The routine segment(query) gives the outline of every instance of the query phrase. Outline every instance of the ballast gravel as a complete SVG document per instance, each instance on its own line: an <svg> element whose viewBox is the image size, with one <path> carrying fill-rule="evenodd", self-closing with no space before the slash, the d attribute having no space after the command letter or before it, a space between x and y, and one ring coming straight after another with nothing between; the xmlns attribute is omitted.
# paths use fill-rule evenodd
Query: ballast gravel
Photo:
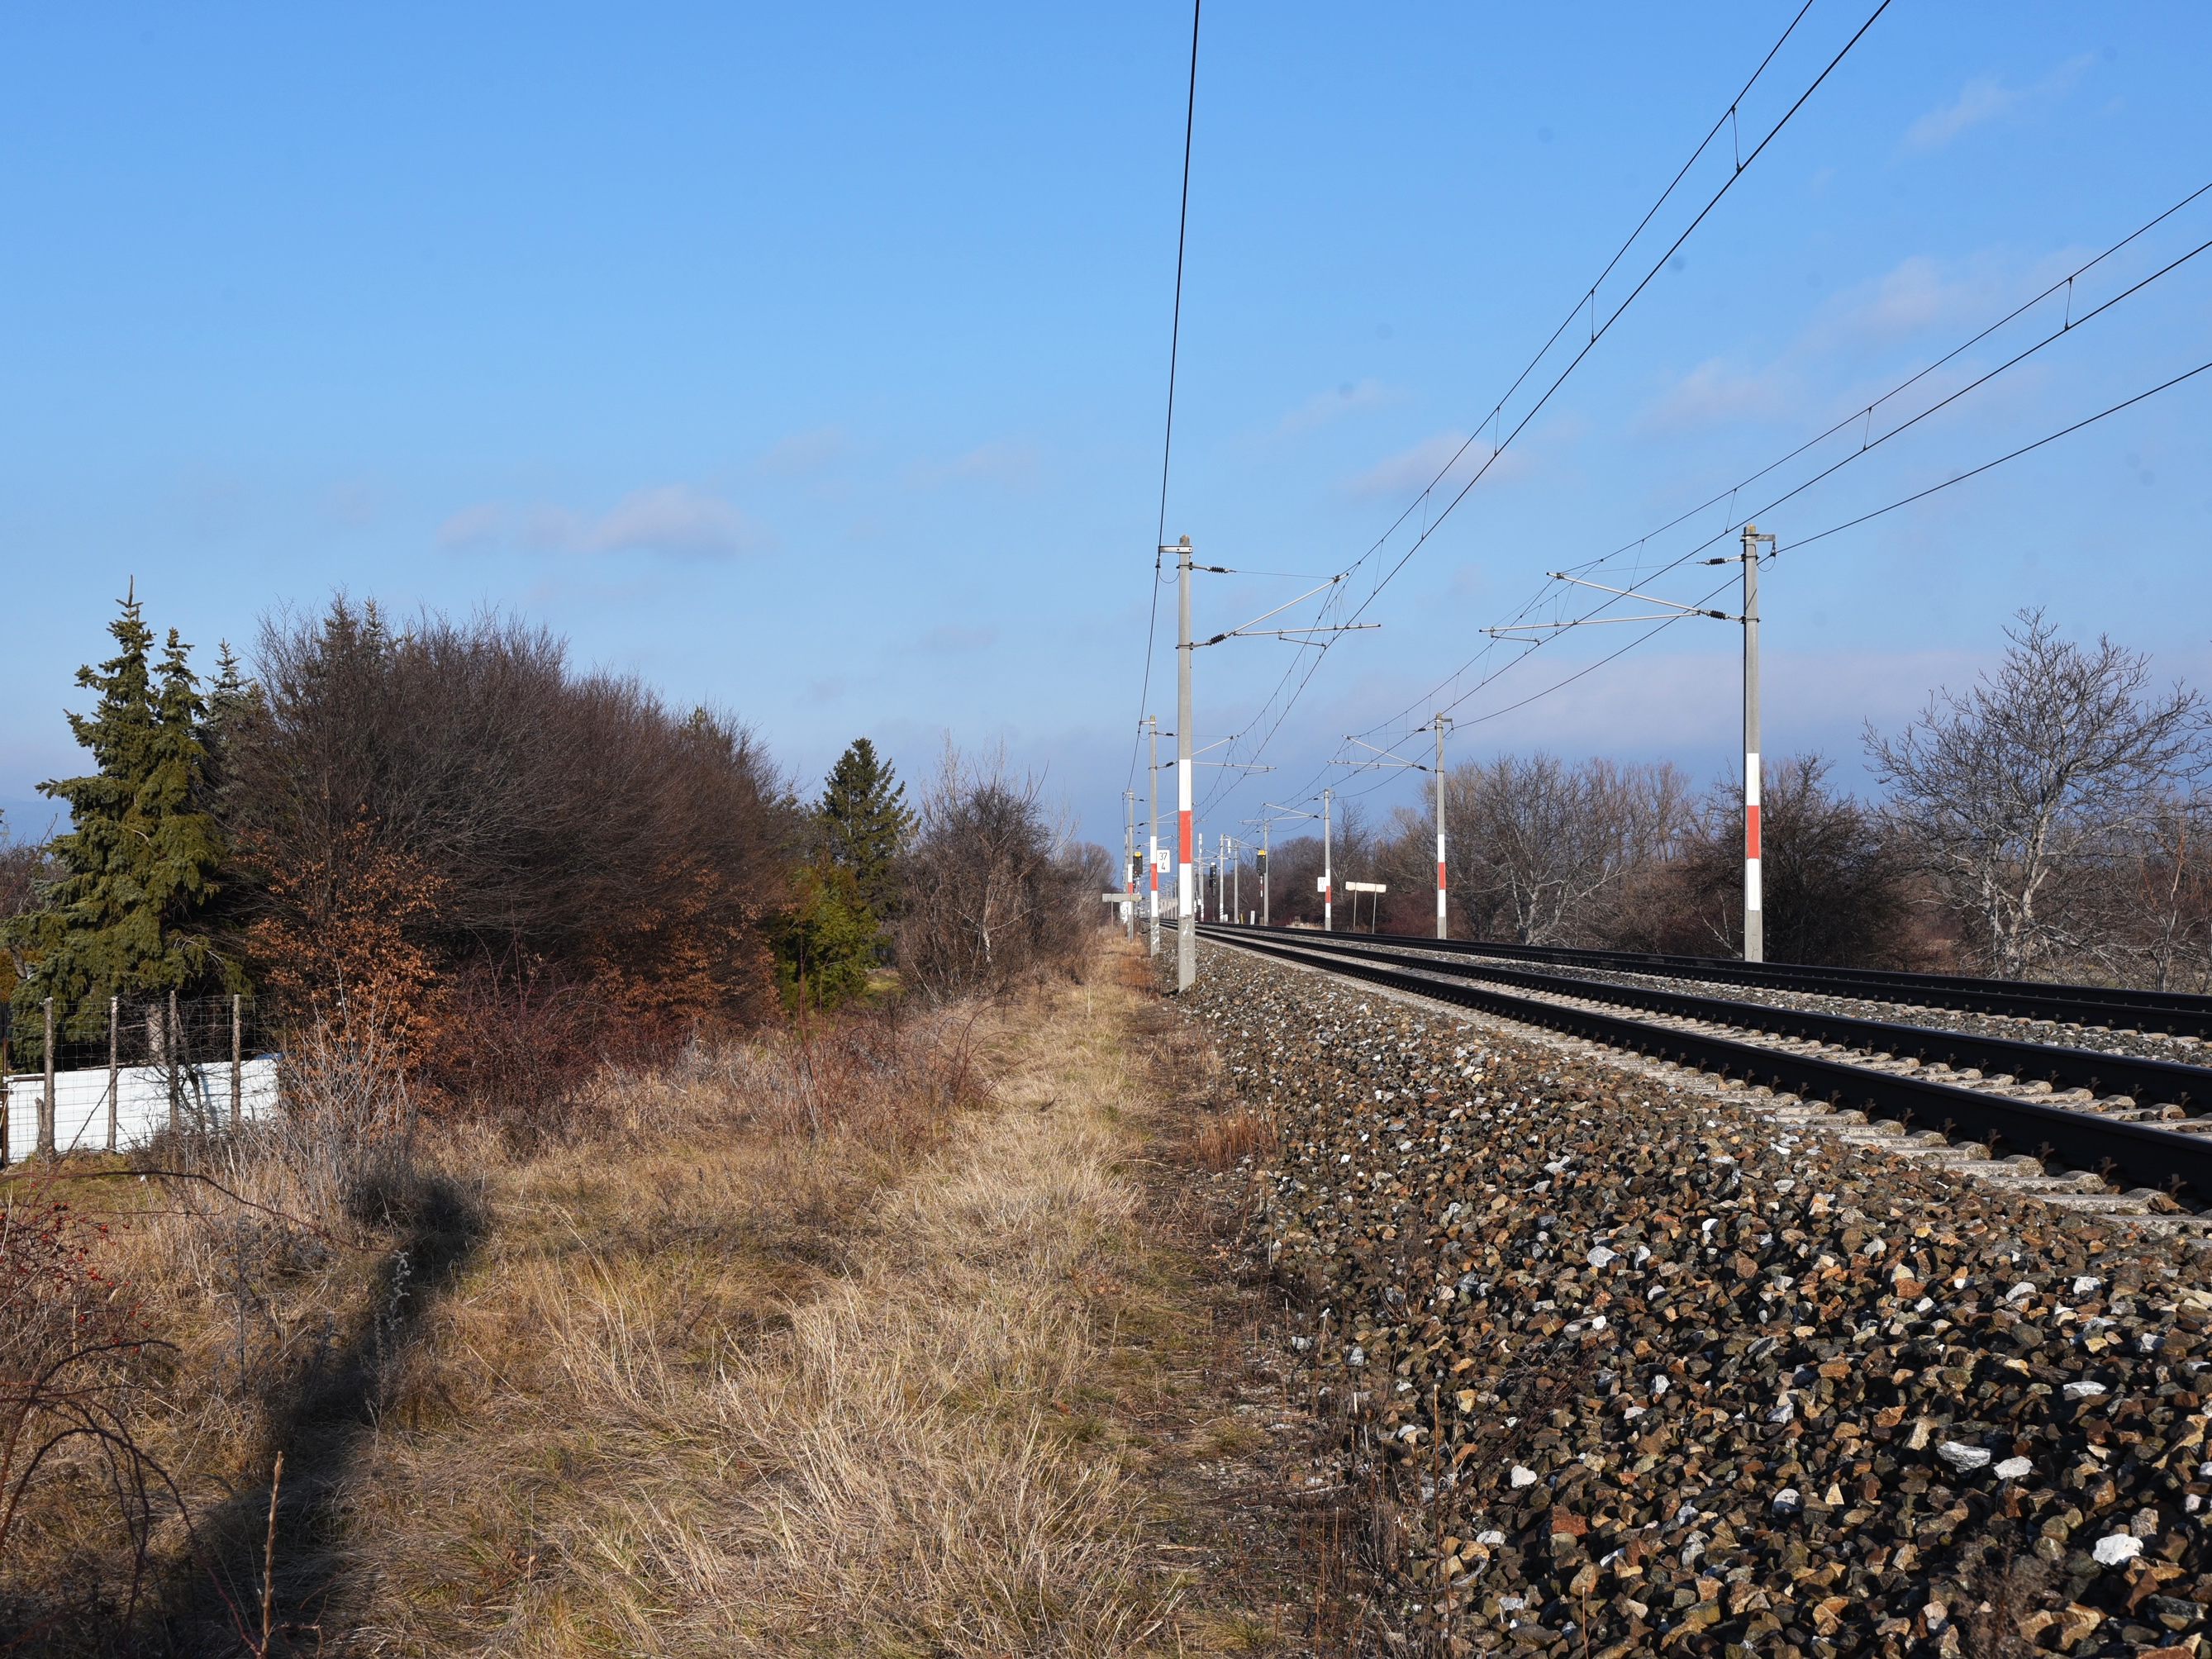
<svg viewBox="0 0 2212 1659"><path fill-rule="evenodd" d="M1649 975L1577 964L1530 962L1516 958L1494 958L1503 966L1601 982L1662 990L2014 1041L2053 1044L2085 1050L2196 1066L2212 1064L2212 1056L2199 1039L2157 1030L2126 1030L1943 1008L1899 1000L1879 1000L1672 975ZM1465 963L1465 955L1445 952L1444 959Z"/></svg>
<svg viewBox="0 0 2212 1659"><path fill-rule="evenodd" d="M1379 1554L1412 1646L1444 1653L1798 1655L2209 1654L2212 1298L2186 1249L1838 1141L1292 968L1207 946L1199 983L1180 1006L1206 1025L1238 1091L1279 1133L1260 1183L1259 1243L1303 1310L1297 1346L1346 1427L1350 1472L1376 1486Z"/></svg>

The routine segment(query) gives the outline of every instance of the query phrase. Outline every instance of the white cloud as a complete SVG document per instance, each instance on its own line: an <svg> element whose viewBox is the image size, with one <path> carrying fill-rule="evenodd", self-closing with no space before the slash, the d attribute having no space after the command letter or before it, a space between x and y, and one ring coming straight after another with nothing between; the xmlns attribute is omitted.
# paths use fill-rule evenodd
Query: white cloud
<svg viewBox="0 0 2212 1659"><path fill-rule="evenodd" d="M452 514L437 533L440 544L450 548L500 548L592 555L628 552L655 552L696 557L726 557L758 550L771 544L769 534L727 500L677 483L635 490L596 516L562 505L542 503L517 507L503 503L481 503Z"/></svg>
<svg viewBox="0 0 2212 1659"><path fill-rule="evenodd" d="M2044 79L2026 87L2009 86L1997 75L1979 76L1969 80L1954 100L1919 117L1905 132L1900 147L1908 152L1926 153L1944 148L1966 131L2005 115L2025 104L2058 98L2071 89L2094 61L2086 54L2066 61Z"/></svg>
<svg viewBox="0 0 2212 1659"><path fill-rule="evenodd" d="M844 457L850 448L849 436L841 426L828 425L784 436L763 453L757 465L761 472L779 476L794 476L815 472Z"/></svg>
<svg viewBox="0 0 2212 1659"><path fill-rule="evenodd" d="M483 503L465 507L448 517L436 533L440 546L455 550L472 550L497 546L505 540L508 511L497 504Z"/></svg>
<svg viewBox="0 0 2212 1659"><path fill-rule="evenodd" d="M1816 348L1847 348L1895 343L1929 329L1969 329L1988 323L2009 307L2041 290L2079 261L2076 249L2061 248L2032 259L1995 249L1960 259L1941 260L1923 254L1908 257L1879 277L1838 292L1808 331L1808 343Z"/></svg>
<svg viewBox="0 0 2212 1659"><path fill-rule="evenodd" d="M1717 357L1700 363L1663 394L1638 418L1638 426L1647 430L1662 431L1741 420L1770 418L1785 412L1791 402L1787 377L1778 370L1737 371Z"/></svg>
<svg viewBox="0 0 2212 1659"><path fill-rule="evenodd" d="M1345 381L1332 390L1316 393L1285 414L1277 427L1277 436L1291 436L1315 430L1343 416L1395 402L1401 394L1370 376L1355 382Z"/></svg>
<svg viewBox="0 0 2212 1659"><path fill-rule="evenodd" d="M918 464L908 470L908 482L916 488L932 488L960 483L982 483L1020 486L1033 481L1039 469L1039 457L1034 445L1013 441L994 441L980 445L945 462Z"/></svg>
<svg viewBox="0 0 2212 1659"><path fill-rule="evenodd" d="M984 649L994 643L997 638L997 629L988 626L968 626L948 623L933 627L921 635L919 643L924 650L939 653L957 653Z"/></svg>
<svg viewBox="0 0 2212 1659"><path fill-rule="evenodd" d="M1425 489L1449 468L1441 485L1455 491L1493 460L1494 451L1482 440L1469 441L1465 434L1447 432L1436 434L1382 460L1343 483L1345 493L1360 499L1408 495ZM1489 465L1487 479L1499 483L1527 475L1527 462L1510 451Z"/></svg>

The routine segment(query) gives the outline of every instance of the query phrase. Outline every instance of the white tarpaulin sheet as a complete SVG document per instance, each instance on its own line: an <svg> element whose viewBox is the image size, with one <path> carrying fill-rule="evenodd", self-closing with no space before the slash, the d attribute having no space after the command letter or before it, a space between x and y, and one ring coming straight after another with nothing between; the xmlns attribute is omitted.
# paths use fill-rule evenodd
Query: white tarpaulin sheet
<svg viewBox="0 0 2212 1659"><path fill-rule="evenodd" d="M104 1150L108 1143L110 1072L104 1067L56 1073L56 1150ZM146 1142L171 1121L170 1070L161 1066L125 1066L116 1075L117 1145L126 1149ZM229 1122L232 1067L227 1061L175 1068L185 1122L223 1128ZM43 1073L17 1074L7 1079L8 1149L12 1160L27 1158L36 1148ZM277 1059L271 1054L245 1060L240 1068L240 1105L246 1119L275 1113L277 1103Z"/></svg>

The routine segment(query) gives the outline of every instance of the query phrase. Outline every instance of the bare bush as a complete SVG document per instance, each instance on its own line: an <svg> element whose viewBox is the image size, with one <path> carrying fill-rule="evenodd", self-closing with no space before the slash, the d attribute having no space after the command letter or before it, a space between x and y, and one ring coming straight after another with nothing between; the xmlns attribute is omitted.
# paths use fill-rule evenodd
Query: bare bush
<svg viewBox="0 0 2212 1659"><path fill-rule="evenodd" d="M934 1000L945 1000L974 992L998 994L1045 973L1075 971L1098 921L1097 876L1042 807L1041 778L1010 773L1004 755L970 759L948 745L939 775L922 801L917 830L902 866L902 907L895 933L899 965L910 983Z"/></svg>
<svg viewBox="0 0 2212 1659"><path fill-rule="evenodd" d="M2202 794L2174 793L2158 804L2148 815L2114 885L2126 912L2121 936L2136 978L2157 989L2212 990L2212 799Z"/></svg>
<svg viewBox="0 0 2212 1659"><path fill-rule="evenodd" d="M416 1176L417 1112L392 1023L370 1008L358 1008L314 1020L293 1031L281 1068L283 1112L252 1124L244 1136L223 1145L221 1152L234 1174L258 1163L276 1165L289 1200L304 1216L324 1224L349 1220L384 1225L409 1207Z"/></svg>
<svg viewBox="0 0 2212 1659"><path fill-rule="evenodd" d="M95 1249L107 1228L89 1220L41 1182L10 1188L0 1202L0 1632L52 1634L60 1625L90 1616L131 1617L144 1583L155 1526L181 1507L167 1475L146 1450L137 1431L152 1341L128 1292L103 1273ZM52 1571L57 1561L70 1563L72 1573Z"/></svg>
<svg viewBox="0 0 2212 1659"><path fill-rule="evenodd" d="M935 1135L957 1109L976 1103L988 1094L974 1041L976 1009L941 1006L914 1014L893 1004L814 1027L789 1027L752 1040L727 1042L694 1051L681 1074L716 1086L745 1103L751 1120L774 1134L819 1141L845 1137L890 1156L905 1157Z"/></svg>
<svg viewBox="0 0 2212 1659"><path fill-rule="evenodd" d="M1896 857L1878 815L1827 787L1828 762L1816 755L1786 758L1765 770L1761 788L1763 903L1766 953L1774 961L1903 968L1917 966L1910 872ZM1742 940L1744 838L1741 784L1731 776L1717 784L1698 807L1694 827L1639 921L1649 937L1620 942L1670 951L1729 954L1741 949Z"/></svg>

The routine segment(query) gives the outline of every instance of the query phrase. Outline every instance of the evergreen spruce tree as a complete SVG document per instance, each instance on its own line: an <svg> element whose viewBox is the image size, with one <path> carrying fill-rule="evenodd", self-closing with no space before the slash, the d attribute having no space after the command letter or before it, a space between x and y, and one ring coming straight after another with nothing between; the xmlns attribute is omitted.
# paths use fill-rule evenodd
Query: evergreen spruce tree
<svg viewBox="0 0 2212 1659"><path fill-rule="evenodd" d="M104 1029L108 996L191 987L209 972L210 951L191 925L196 913L213 893L223 850L216 823L200 806L204 707L189 664L189 649L172 629L158 666L149 665L153 637L133 592L110 628L119 653L100 665L80 670L77 684L100 695L91 714L69 716L73 734L95 761L92 775L40 784L41 793L70 805L73 829L51 843L51 857L63 872L37 909L9 924L7 944L32 967L15 993L19 1013L27 1013L49 994L83 1030Z"/></svg>
<svg viewBox="0 0 2212 1659"><path fill-rule="evenodd" d="M227 640L220 642L216 677L206 696L204 717L199 730L200 741L208 758L210 774L220 772L222 753L240 725L252 711L258 702L258 688L244 676L241 664Z"/></svg>
<svg viewBox="0 0 2212 1659"><path fill-rule="evenodd" d="M817 812L830 863L852 873L860 898L879 919L888 919L896 908L896 860L915 826L915 816L905 804L904 789L891 765L879 759L868 737L855 738L830 771Z"/></svg>

